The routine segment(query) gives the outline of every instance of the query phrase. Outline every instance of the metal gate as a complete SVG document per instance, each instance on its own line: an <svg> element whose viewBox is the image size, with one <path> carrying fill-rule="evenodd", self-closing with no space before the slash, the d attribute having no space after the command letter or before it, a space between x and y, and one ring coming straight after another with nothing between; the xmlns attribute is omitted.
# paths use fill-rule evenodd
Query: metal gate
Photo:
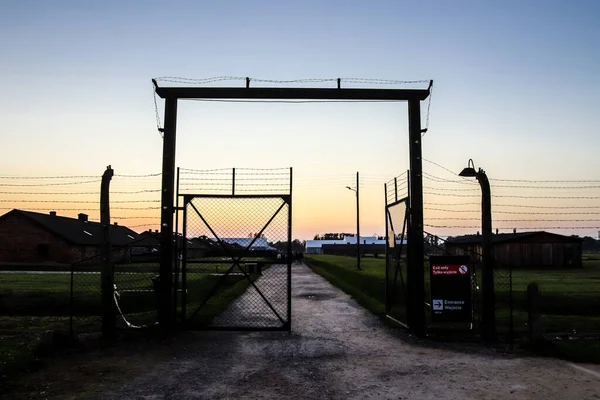
<svg viewBox="0 0 600 400"><path fill-rule="evenodd" d="M407 289L407 262L406 258L407 242L407 220L409 211L408 202L408 197L396 200L388 204L388 194L386 185L386 205L385 209L386 219L386 265L385 306L386 316L405 327L408 327L407 316L408 293Z"/></svg>
<svg viewBox="0 0 600 400"><path fill-rule="evenodd" d="M291 232L292 228L291 169L288 174L291 194L235 194L235 188L231 194L180 194L178 203L184 203L176 209L182 213L181 224L182 232L177 234L177 260L174 277L174 294L178 319L186 329L239 330L291 330L291 283L292 247ZM237 191L247 191L239 188L239 181Z"/></svg>

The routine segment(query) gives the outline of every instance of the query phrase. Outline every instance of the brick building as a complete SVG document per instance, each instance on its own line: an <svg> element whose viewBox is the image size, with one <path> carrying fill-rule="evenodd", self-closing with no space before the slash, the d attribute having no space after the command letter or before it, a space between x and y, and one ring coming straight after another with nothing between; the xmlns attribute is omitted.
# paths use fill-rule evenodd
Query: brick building
<svg viewBox="0 0 600 400"><path fill-rule="evenodd" d="M87 214L79 214L77 218L58 216L55 211L46 214L15 209L0 217L0 263L63 263L68 264L91 258L88 263L100 263L100 257L92 258L100 253L103 241L103 232L102 225L97 222L89 221ZM128 261L130 244L140 239L139 234L124 226L115 225L110 225L111 240L112 244L111 260L118 262Z"/></svg>

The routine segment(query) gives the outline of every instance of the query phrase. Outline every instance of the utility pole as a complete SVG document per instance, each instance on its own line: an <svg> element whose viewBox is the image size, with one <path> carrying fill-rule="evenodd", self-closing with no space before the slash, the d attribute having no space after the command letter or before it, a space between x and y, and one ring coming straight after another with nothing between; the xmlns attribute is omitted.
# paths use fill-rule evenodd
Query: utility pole
<svg viewBox="0 0 600 400"><path fill-rule="evenodd" d="M361 268L361 264L360 243L360 233L359 200L359 173L357 170L356 177L356 210L357 216L356 214L357 224L357 268L360 272Z"/></svg>
<svg viewBox="0 0 600 400"><path fill-rule="evenodd" d="M356 193L356 215L357 227L356 244L357 270L361 271L360 260L360 229L359 206L359 172L357 172L356 177L356 190L346 185L346 188Z"/></svg>

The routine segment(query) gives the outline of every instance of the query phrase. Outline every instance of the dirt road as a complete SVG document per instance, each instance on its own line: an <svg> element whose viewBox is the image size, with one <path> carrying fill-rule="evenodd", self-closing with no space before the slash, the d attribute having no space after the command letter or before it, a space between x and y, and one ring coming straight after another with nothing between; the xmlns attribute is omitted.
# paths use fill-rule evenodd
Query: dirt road
<svg viewBox="0 0 600 400"><path fill-rule="evenodd" d="M114 363L112 374L90 377L90 386L78 397L105 399L220 399L224 398L273 399L291 398L306 399L533 399L600 399L600 378L573 367L569 363L552 359L516 358L476 347L424 345L382 325L378 319L361 308L350 298L304 266L295 266L293 282L293 333L252 333L190 332L175 346L152 353L142 353Z"/></svg>

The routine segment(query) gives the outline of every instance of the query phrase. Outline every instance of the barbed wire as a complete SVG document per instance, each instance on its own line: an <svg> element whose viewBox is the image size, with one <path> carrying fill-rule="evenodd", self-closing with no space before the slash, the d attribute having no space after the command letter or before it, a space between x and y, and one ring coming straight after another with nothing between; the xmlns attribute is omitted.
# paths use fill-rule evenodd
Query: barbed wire
<svg viewBox="0 0 600 400"><path fill-rule="evenodd" d="M522 226L518 227L511 227L500 228L502 227L497 227L497 229L505 229L503 230L512 229L530 230L539 229L553 229L557 230L562 229L598 229L599 226L555 226L545 226L537 227L539 226L530 227L526 227ZM467 226L451 225L438 225L424 224L424 226L432 228L453 229L480 229L482 225L471 225Z"/></svg>
<svg viewBox="0 0 600 400"><path fill-rule="evenodd" d="M430 180L437 183L458 183L458 184L474 186L479 187L479 185L477 181L471 180L465 178L457 179L452 179L444 178L433 175L426 172L423 172L423 177L425 181Z"/></svg>
<svg viewBox="0 0 600 400"><path fill-rule="evenodd" d="M128 227L131 228L136 228L150 226L156 226L160 225L160 222L156 222L158 223L151 223L141 224L130 226Z"/></svg>
<svg viewBox="0 0 600 400"><path fill-rule="evenodd" d="M57 179L79 179L100 178L96 175L66 175L64 176L0 176L0 179L8 179L31 180L36 180Z"/></svg>
<svg viewBox="0 0 600 400"><path fill-rule="evenodd" d="M79 185L91 183L96 183L101 181L101 179L96 179L94 180L85 181L77 182L69 182L49 183L27 184L0 184L0 186L13 187L33 187L54 186L58 186Z"/></svg>
<svg viewBox="0 0 600 400"><path fill-rule="evenodd" d="M493 203L492 206L493 208L498 207L512 207L529 208L552 209L581 209L600 208L600 206L553 206L533 205L511 204L497 204ZM437 203L425 202L424 205L453 206L472 205L476 205L480 206L482 202L475 202L453 203Z"/></svg>
<svg viewBox="0 0 600 400"><path fill-rule="evenodd" d="M182 181L183 182L212 182L216 181L218 182L222 182L226 184L231 184L233 180L233 177L221 178L192 178L180 177L180 185ZM252 181L250 182L265 181L287 181L289 184L289 177L285 178L238 178L236 175L235 182L247 182Z"/></svg>
<svg viewBox="0 0 600 400"><path fill-rule="evenodd" d="M583 219L494 219L493 222L553 222L551 223L560 222L594 222L587 219L581 220ZM430 220L440 220L473 221L477 219L473 218L450 217L431 217L425 219Z"/></svg>
<svg viewBox="0 0 600 400"><path fill-rule="evenodd" d="M390 80L386 79L368 78L340 78L342 82L345 81L365 83L374 84L412 84L429 83L431 80Z"/></svg>
<svg viewBox="0 0 600 400"><path fill-rule="evenodd" d="M527 185L519 184L515 185L511 185L495 184L491 185L492 189L497 188L529 189L548 189L552 190L557 189L561 190L578 189L600 189L600 185L585 185L573 186L580 181L571 181L573 185L553 186ZM452 180L439 177L429 174L423 173L425 180L430 180L439 183L463 183L463 181ZM475 182L473 182L474 187L479 185ZM467 190L465 189L454 189L457 190ZM512 181L518 183L518 181ZM476 188L472 189L476 191ZM548 183L553 183L549 181Z"/></svg>
<svg viewBox="0 0 600 400"><path fill-rule="evenodd" d="M155 219L157 220L157 224L160 224L160 217L158 216L117 216L111 215L111 220L125 220L146 219ZM100 210L89 210L89 212L92 212L96 214L100 214ZM58 210L56 211L60 211L62 210Z"/></svg>
<svg viewBox="0 0 600 400"><path fill-rule="evenodd" d="M438 167L450 173L455 176L460 176L455 172L453 171L448 168L441 165L433 161L427 159L423 157L422 160L428 163Z"/></svg>
<svg viewBox="0 0 600 400"><path fill-rule="evenodd" d="M430 186L424 185L423 188L425 189L441 191L450 191L454 192L459 191L463 192L466 191L474 192L474 195L480 195L480 192L481 193L479 188L446 188Z"/></svg>
<svg viewBox="0 0 600 400"><path fill-rule="evenodd" d="M516 179L512 179L492 178L488 177L488 180L493 181L505 182L526 183L569 183L573 184L578 183L596 183L600 184L600 180L536 180ZM457 173L444 166L440 164L424 158L421 159L426 162L436 166L450 173L455 176L459 176ZM447 182L462 182L462 180L452 180L436 176L423 172L423 176L428 176L434 179L438 179ZM465 182L473 183L472 181L466 178L463 178ZM495 185L492 187L500 187Z"/></svg>
<svg viewBox="0 0 600 400"><path fill-rule="evenodd" d="M100 201L96 201L90 200L89 201L83 200L39 200L17 199L1 199L0 202L15 203L60 203L62 202L78 204L100 204ZM158 203L161 201L159 200L116 200L118 201L111 200L110 202L111 204L126 203Z"/></svg>
<svg viewBox="0 0 600 400"><path fill-rule="evenodd" d="M202 169L180 168L180 172L183 172L187 174L202 174L219 175L219 174L231 176L233 172L232 168L203 169ZM245 172L250 171L261 171L261 174L274 175L289 175L289 168L236 168L236 174ZM277 171L288 171L286 172L275 172Z"/></svg>
<svg viewBox="0 0 600 400"><path fill-rule="evenodd" d="M425 127L422 131L422 138L427 133L429 129L430 113L430 108L432 99L433 87L433 80L430 81L427 109Z"/></svg>
<svg viewBox="0 0 600 400"><path fill-rule="evenodd" d="M157 96L156 91L154 85L152 82L153 100L154 100L155 114L157 130L164 140L164 136L162 132L164 128L161 128L161 124L158 106Z"/></svg>
<svg viewBox="0 0 600 400"><path fill-rule="evenodd" d="M111 219L127 220L140 219L155 219L157 220L157 224L160 224L160 218L156 216L111 216Z"/></svg>
<svg viewBox="0 0 600 400"><path fill-rule="evenodd" d="M498 214L521 215L600 215L600 211L596 212L518 212L506 211L494 210L492 214ZM439 211L451 213L480 213L480 210L457 210L437 208L433 208L425 207L424 210L429 211Z"/></svg>
<svg viewBox="0 0 600 400"><path fill-rule="evenodd" d="M336 103L393 103L404 102L404 100L392 99L375 100L365 99L319 100L289 100L267 99L218 99L196 98L186 98L185 101L208 102L237 103L250 103L263 104L267 103L276 104L311 104L320 103L318 104L329 103L331 104Z"/></svg>
<svg viewBox="0 0 600 400"><path fill-rule="evenodd" d="M286 84L295 83L313 83L338 82L336 81L364 84L374 84L378 85L383 84L393 85L412 84L429 83L431 80L400 80L369 78L354 78L350 77L338 78L305 78L289 80L282 80L258 78L234 76L221 76L205 78L191 78L166 76L154 78L155 81L188 84L204 84L225 81L246 81L247 79L251 82L270 83Z"/></svg>
<svg viewBox="0 0 600 400"><path fill-rule="evenodd" d="M230 182L233 180L233 176L226 178L198 178L184 177L180 177L180 181L196 181L200 182L205 181L226 181ZM242 177L240 178L236 176L235 179L236 182L241 181L277 181L288 180L289 182L289 178L246 178Z"/></svg>
<svg viewBox="0 0 600 400"><path fill-rule="evenodd" d="M166 76L162 77L158 77L153 79L158 82L161 81L165 82L182 83L186 83L190 84L192 83L199 84L217 82L217 81L236 80L245 81L246 77L227 76L223 76L204 78L189 78L181 77Z"/></svg>
<svg viewBox="0 0 600 400"><path fill-rule="evenodd" d="M95 211L89 208L30 208L27 210L42 211L50 210L57 211ZM149 210L160 209L160 207L111 207L111 210ZM0 207L0 209L5 210L9 210L14 208L11 207Z"/></svg>
<svg viewBox="0 0 600 400"><path fill-rule="evenodd" d="M15 175L1 175L0 179L29 180L39 180L62 179L89 179L91 178L100 179L102 175L67 175L45 176L37 176ZM163 173L154 173L150 174L115 174L114 177L140 178L143 177L152 177L161 176Z"/></svg>
<svg viewBox="0 0 600 400"><path fill-rule="evenodd" d="M156 173L146 174L115 174L114 177L118 177L135 178L154 177L162 176L162 173L160 172Z"/></svg>
<svg viewBox="0 0 600 400"><path fill-rule="evenodd" d="M21 192L4 191L0 191L0 194L16 194L20 195L24 194L31 195L93 195L98 195L100 192L99 188L98 191L80 192L27 192L19 191ZM145 189L147 190L131 191L111 191L111 194L138 194L145 193L160 192L160 189Z"/></svg>
<svg viewBox="0 0 600 400"><path fill-rule="evenodd" d="M228 187L232 186L232 182L212 182L196 183L192 183L180 182L179 186L224 186Z"/></svg>
<svg viewBox="0 0 600 400"><path fill-rule="evenodd" d="M277 192L281 193L282 191L282 189L266 189L260 188L262 189L256 189L242 188L238 189L236 186L236 192L256 192L258 191L263 192L261 191L270 192Z"/></svg>
<svg viewBox="0 0 600 400"><path fill-rule="evenodd" d="M534 180L512 179L507 179L491 178L487 178L491 181L515 182L532 183L600 183L600 180Z"/></svg>
<svg viewBox="0 0 600 400"><path fill-rule="evenodd" d="M492 198L512 198L535 199L598 199L598 196L533 196L511 195L498 195L492 194ZM424 194L434 195L439 196L443 196L466 197L474 197L470 195L454 194L448 193L444 193L424 192Z"/></svg>

